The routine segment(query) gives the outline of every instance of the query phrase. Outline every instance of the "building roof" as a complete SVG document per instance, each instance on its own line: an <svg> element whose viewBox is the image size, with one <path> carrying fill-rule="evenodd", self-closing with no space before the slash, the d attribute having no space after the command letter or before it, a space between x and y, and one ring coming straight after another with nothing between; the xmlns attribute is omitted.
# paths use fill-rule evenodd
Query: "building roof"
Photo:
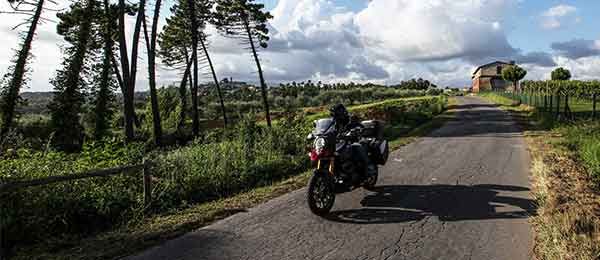
<svg viewBox="0 0 600 260"><path fill-rule="evenodd" d="M515 63L511 61L511 62L506 63L508 62L499 61L495 61L490 63L482 65L476 68L474 72L473 71L473 76L481 69L485 67L488 67L494 65L500 64L507 65L511 65Z"/></svg>

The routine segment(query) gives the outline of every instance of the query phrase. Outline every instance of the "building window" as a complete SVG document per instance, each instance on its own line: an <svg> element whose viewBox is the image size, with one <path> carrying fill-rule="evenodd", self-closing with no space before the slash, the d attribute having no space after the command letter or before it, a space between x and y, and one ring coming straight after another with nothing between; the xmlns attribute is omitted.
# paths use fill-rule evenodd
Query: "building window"
<svg viewBox="0 0 600 260"><path fill-rule="evenodd" d="M502 66L497 66L497 73L498 75L502 74Z"/></svg>

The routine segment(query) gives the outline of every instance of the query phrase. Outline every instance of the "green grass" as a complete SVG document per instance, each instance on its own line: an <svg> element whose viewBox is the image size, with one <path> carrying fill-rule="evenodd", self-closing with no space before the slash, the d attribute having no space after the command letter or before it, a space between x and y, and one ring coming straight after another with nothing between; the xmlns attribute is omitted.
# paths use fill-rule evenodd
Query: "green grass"
<svg viewBox="0 0 600 260"><path fill-rule="evenodd" d="M282 181L258 184L264 186L251 189L219 199L202 203L192 203L184 207L179 207L157 214L141 218L108 232L104 232L91 236L65 236L43 241L34 245L21 247L17 252L15 259L111 259L133 254L147 248L158 244L239 212L291 191L304 187L311 173L297 170L288 174L293 176ZM417 137L421 136L442 125L452 116L452 111L434 115L445 109L446 105L442 104L441 110L422 120L419 124L408 131L406 129L407 120L392 121L386 132L386 138L391 142L391 147L395 149L412 141ZM381 104L405 104L393 100L389 102L382 102L372 106L362 106L363 109L381 108ZM446 102L446 98L433 103L427 103L431 105ZM188 171L181 166L174 166L182 171ZM394 130L403 130L401 134L396 134ZM450 98L449 103L453 105L454 99ZM194 162L192 158L188 158L189 162ZM425 112L420 115L430 115Z"/></svg>

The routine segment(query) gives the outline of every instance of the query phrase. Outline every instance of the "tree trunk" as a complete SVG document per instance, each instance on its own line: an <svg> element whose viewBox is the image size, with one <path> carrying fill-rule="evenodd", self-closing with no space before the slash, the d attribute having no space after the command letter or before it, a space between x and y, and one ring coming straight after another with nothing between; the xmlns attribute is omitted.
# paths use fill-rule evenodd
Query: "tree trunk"
<svg viewBox="0 0 600 260"><path fill-rule="evenodd" d="M267 91L267 87L264 78L262 70L254 44L253 39L248 21L249 20L245 19L243 20L247 35L248 35L248 39L250 43L252 52L257 66L260 81L261 87L261 91L263 102L264 102L265 114L268 126L271 127L271 119L268 100Z"/></svg>
<svg viewBox="0 0 600 260"><path fill-rule="evenodd" d="M191 23L192 49L193 73L191 76L193 77L193 85L191 86L192 112L192 132L194 136L199 136L199 123L198 100L198 53L197 53L199 37L198 36L198 29L199 27L196 15L195 6L194 0L187 0L189 14Z"/></svg>
<svg viewBox="0 0 600 260"><path fill-rule="evenodd" d="M11 129L15 114L15 110L26 71L27 60L29 56L35 34L41 15L43 8L44 0L39 0L36 7L36 10L32 18L32 21L20 50L19 50L16 61L13 74L8 86L8 90L5 96L2 97L2 104L1 106L2 118L0 130L0 143Z"/></svg>
<svg viewBox="0 0 600 260"><path fill-rule="evenodd" d="M119 20L118 35L120 59L122 78L123 83L122 88L124 116L124 124L126 141L129 142L133 141L134 135L134 110L133 97L130 97L129 87L130 77L130 69L128 55L127 44L125 36L125 0L119 0Z"/></svg>
<svg viewBox="0 0 600 260"><path fill-rule="evenodd" d="M129 142L133 141L134 137L134 124L136 124L136 119L134 101L135 84L137 69L138 46L142 20L145 16L144 12L145 6L145 0L140 0L139 4L137 17L134 29L132 45L131 62L131 67L129 62L127 46L125 36L125 0L119 0L119 28L118 35L120 55L124 88L122 89L123 93L123 100L125 131L126 141Z"/></svg>
<svg viewBox="0 0 600 260"><path fill-rule="evenodd" d="M190 71L192 63L190 59L187 59L188 55L186 51L186 68L184 73L183 78L180 84L179 91L180 97L181 109L179 117L179 121L177 126L177 130L178 132L182 132L185 126L186 111L187 103L187 95L186 84L190 75Z"/></svg>
<svg viewBox="0 0 600 260"><path fill-rule="evenodd" d="M214 82L215 85L217 90L221 108L224 122L224 126L227 127L228 122L226 112L224 101L220 86L215 70L203 39L201 38L200 37L199 41L203 50L208 63L211 71Z"/></svg>
<svg viewBox="0 0 600 260"><path fill-rule="evenodd" d="M151 104L153 120L153 129L154 141L157 146L161 145L162 134L162 130L160 112L158 101L156 85L156 44L158 21L160 14L161 0L156 0L154 10L152 27L150 37L148 35L145 19L143 19L144 33L145 37L148 56L148 63L149 83Z"/></svg>

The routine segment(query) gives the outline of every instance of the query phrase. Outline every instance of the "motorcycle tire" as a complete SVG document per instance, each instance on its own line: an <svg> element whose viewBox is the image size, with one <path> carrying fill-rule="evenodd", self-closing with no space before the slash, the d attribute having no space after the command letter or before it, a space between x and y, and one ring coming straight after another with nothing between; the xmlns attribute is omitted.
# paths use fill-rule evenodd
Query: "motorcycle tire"
<svg viewBox="0 0 600 260"><path fill-rule="evenodd" d="M333 206L335 201L335 193L330 178L326 174L314 172L308 183L307 196L307 200L309 208L315 215L322 216L328 214Z"/></svg>

